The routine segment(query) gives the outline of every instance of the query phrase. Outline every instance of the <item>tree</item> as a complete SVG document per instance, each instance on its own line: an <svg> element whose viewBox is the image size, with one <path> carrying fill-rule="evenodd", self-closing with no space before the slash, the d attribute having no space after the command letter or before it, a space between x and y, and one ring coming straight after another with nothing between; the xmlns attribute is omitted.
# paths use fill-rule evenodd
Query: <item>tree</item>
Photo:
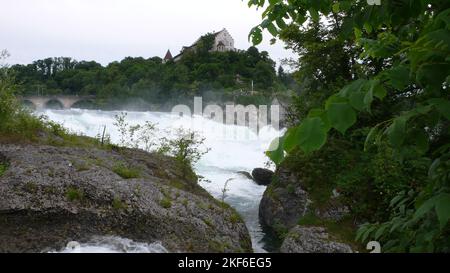
<svg viewBox="0 0 450 273"><path fill-rule="evenodd" d="M249 89L251 80L259 82L258 90L265 91L271 90L278 81L273 68L275 63L271 60L267 52L260 52L254 47L250 48L248 52L214 52L210 51L215 40L214 34L206 34L200 39L195 48L187 49L181 61L175 62L162 63L162 58L156 57L147 59L127 57L119 62L112 62L105 67L94 61L77 61L67 57L58 57L35 61L30 65L15 65L10 69L15 74L17 83L20 83L20 92L25 95L34 94L38 91L45 94L97 95L97 103L99 107L117 107L130 100L145 100L152 104L172 104L185 103L192 100L192 95L201 95L205 92L212 92L225 98L234 90Z"/></svg>
<svg viewBox="0 0 450 273"><path fill-rule="evenodd" d="M318 24L322 16L340 17L339 37L348 45L357 45L362 52L355 61L362 64L361 73L356 73L352 70L350 82L327 98L324 107L312 108L299 125L291 128L279 140L277 148L267 153L275 163L280 164L286 154L298 148L307 153L320 149L326 142L328 136L336 131L344 134L358 122L358 116L370 115L375 104L396 102L395 109L386 116L381 115L366 137L365 150L385 142L395 151L399 160L412 159L430 161L428 183L425 188L413 188L408 192L399 193L391 202L392 219L380 224L367 224L360 230L358 240L378 239L384 242L386 251L449 251L448 223L450 218L449 167L450 161L449 136L450 104L448 92L450 76L450 26L449 22L450 6L448 1L430 1L409 0L383 1L380 6L371 5L365 1L290 1L276 0L267 2L263 0L251 0L248 4L265 8L263 23L252 29L250 37L255 45L261 42L263 28L278 38L289 26L284 20L288 19L301 26L308 20ZM302 29L300 35L308 35Z"/></svg>

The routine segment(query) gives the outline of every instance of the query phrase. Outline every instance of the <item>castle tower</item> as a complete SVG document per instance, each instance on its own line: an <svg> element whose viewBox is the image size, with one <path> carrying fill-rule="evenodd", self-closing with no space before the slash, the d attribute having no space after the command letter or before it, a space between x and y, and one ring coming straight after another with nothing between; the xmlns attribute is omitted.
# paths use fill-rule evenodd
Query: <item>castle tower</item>
<svg viewBox="0 0 450 273"><path fill-rule="evenodd" d="M163 63L167 63L169 61L173 60L173 57L170 51L171 50L168 50L163 60Z"/></svg>

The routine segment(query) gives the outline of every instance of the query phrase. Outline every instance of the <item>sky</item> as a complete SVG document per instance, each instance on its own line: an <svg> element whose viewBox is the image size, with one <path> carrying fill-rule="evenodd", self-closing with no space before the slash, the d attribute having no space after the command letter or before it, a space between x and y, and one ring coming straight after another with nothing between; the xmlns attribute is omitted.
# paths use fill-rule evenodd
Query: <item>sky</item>
<svg viewBox="0 0 450 273"><path fill-rule="evenodd" d="M246 49L251 45L248 40L248 32L261 21L261 11L247 6L247 0L0 0L0 49L7 49L11 55L7 62L11 64L26 64L38 59L49 57L71 57L77 60L94 60L104 65L114 61L119 61L127 56L148 58L155 56L163 57L169 48L174 56L179 53L182 46L191 44L201 35L226 28L234 38L236 48ZM270 35L266 33L265 39L258 49L268 51L272 59L278 62L284 58L294 57L293 53L285 49L283 43L279 41L274 45L270 45Z"/></svg>

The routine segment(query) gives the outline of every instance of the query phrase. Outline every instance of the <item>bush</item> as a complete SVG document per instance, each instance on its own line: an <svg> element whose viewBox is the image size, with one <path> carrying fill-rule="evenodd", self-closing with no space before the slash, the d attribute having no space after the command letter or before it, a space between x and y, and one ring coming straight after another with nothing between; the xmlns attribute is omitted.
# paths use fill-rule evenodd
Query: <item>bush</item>
<svg viewBox="0 0 450 273"><path fill-rule="evenodd" d="M55 123L50 122L43 116L38 117L33 115L18 102L15 96L16 86L13 79L9 73L6 67L0 67L0 134L4 135L32 140L36 139L38 134L45 131L51 133L55 133L60 136L67 133L62 126Z"/></svg>
<svg viewBox="0 0 450 273"><path fill-rule="evenodd" d="M181 167L183 172L183 176L187 175L189 170L203 155L207 153L210 149L203 146L205 139L200 137L196 132L182 129L178 129L175 133L177 134L175 139L163 137L157 152L174 157Z"/></svg>
<svg viewBox="0 0 450 273"><path fill-rule="evenodd" d="M290 155L284 163L284 165L299 176L299 180L310 194L317 208L327 204L331 196L333 189L337 189L341 194L341 200L351 208L353 216L361 220L369 220L374 222L387 220L390 215L389 208L390 202L399 192L409 189L420 189L428 182L427 173L430 163L428 159L419 159L398 161L393 150L386 145L371 151L364 152L359 148L361 141L356 140L353 135L346 137L331 136L326 144L321 150L308 154L298 151Z"/></svg>

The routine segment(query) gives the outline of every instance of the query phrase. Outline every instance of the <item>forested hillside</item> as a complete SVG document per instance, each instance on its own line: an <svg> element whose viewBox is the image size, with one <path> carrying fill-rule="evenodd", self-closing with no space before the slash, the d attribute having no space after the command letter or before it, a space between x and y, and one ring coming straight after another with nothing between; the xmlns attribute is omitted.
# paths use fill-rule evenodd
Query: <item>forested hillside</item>
<svg viewBox="0 0 450 273"><path fill-rule="evenodd" d="M78 61L68 57L47 58L43 60L39 60L27 65L15 65L11 67L16 81L20 86L19 94L26 95L47 95L56 94L79 95L96 95L96 106L114 107L134 99L139 99L152 104L175 103L193 99L193 95L202 96L207 100L232 100L236 94L249 94L252 88L262 97L269 93L285 91L290 83L289 75L283 72L283 68L276 70L276 64L265 51L260 52L256 47L250 47L247 51L229 52L209 52L208 35L204 35L200 46L194 51L185 53L180 61L176 62L170 61L165 64L159 56L147 59L140 57L134 58L128 57L119 62L112 62L105 67L94 61Z"/></svg>

